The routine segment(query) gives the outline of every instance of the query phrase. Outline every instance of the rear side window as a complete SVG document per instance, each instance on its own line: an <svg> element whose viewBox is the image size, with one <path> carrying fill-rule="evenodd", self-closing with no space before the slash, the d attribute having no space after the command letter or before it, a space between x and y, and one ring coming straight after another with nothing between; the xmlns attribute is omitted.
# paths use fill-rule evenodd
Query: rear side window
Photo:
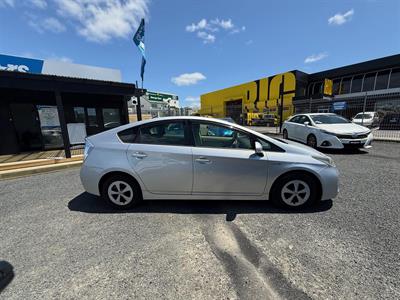
<svg viewBox="0 0 400 300"><path fill-rule="evenodd" d="M172 122L167 122L159 123L154 125L146 126L141 126L140 131L139 142L142 144L147 144L170 145L188 145L185 132L185 126L184 122L179 122L176 121Z"/></svg>
<svg viewBox="0 0 400 300"><path fill-rule="evenodd" d="M125 143L134 143L138 133L138 127L132 127L119 132L117 134L121 141Z"/></svg>
<svg viewBox="0 0 400 300"><path fill-rule="evenodd" d="M299 123L299 121L302 116L295 116L289 120L289 122L298 123Z"/></svg>

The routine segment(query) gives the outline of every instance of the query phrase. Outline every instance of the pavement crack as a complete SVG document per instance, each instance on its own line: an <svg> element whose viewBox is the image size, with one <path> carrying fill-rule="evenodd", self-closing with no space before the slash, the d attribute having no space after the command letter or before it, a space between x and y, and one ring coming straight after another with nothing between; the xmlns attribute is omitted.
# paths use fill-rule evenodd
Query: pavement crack
<svg viewBox="0 0 400 300"><path fill-rule="evenodd" d="M204 229L203 233L213 252L225 268L232 281L239 299L311 299L304 292L295 288L269 260L247 237L236 224L232 223L213 222L210 220Z"/></svg>

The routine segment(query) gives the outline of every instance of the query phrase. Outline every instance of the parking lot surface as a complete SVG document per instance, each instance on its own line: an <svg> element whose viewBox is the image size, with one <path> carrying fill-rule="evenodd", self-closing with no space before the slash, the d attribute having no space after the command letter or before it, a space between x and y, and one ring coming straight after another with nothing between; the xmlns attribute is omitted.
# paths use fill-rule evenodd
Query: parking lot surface
<svg viewBox="0 0 400 300"><path fill-rule="evenodd" d="M333 157L340 172L340 194L332 201L325 201L313 209L297 212L289 212L276 208L267 202L187 201L151 201L129 211L119 212L104 205L99 199L84 192L80 182L78 169L62 171L0 182L0 260L6 260L14 266L15 278L0 296L5 299L103 298L136 299L280 299L344 299L355 298L378 299L400 299L400 208L400 143L380 143L374 144L371 150L352 153L335 152L327 154Z"/></svg>

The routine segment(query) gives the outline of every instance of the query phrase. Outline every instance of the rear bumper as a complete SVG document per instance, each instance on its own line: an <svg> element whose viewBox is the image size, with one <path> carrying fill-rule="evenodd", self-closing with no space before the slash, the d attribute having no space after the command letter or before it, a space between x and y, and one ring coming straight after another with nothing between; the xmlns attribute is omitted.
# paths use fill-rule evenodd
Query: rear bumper
<svg viewBox="0 0 400 300"><path fill-rule="evenodd" d="M89 167L84 164L83 164L80 171L80 178L83 186L86 192L99 196L100 195L99 186L99 182L101 177L102 171L102 169L100 168L93 167Z"/></svg>

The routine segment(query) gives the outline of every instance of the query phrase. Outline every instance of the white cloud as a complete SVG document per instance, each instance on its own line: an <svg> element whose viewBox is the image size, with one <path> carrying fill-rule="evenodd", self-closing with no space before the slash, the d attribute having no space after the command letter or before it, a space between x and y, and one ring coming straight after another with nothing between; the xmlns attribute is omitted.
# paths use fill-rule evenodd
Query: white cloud
<svg viewBox="0 0 400 300"><path fill-rule="evenodd" d="M73 59L70 58L65 56L59 56L53 55L49 57L45 60L58 61L59 61L67 63L73 63Z"/></svg>
<svg viewBox="0 0 400 300"><path fill-rule="evenodd" d="M321 60L327 57L328 55L328 54L324 52L325 53L313 54L305 58L304 63L313 63Z"/></svg>
<svg viewBox="0 0 400 300"><path fill-rule="evenodd" d="M203 17L199 22L186 26L185 30L192 33L197 32L196 36L203 40L203 43L207 44L215 42L216 38L216 32L228 32L231 34L242 32L246 30L246 26L238 27L233 23L231 19L227 19L227 20L216 18L209 21Z"/></svg>
<svg viewBox="0 0 400 300"><path fill-rule="evenodd" d="M197 36L201 39L202 39L204 44L213 43L214 43L216 39L215 35L207 33L203 31L199 31L198 33L197 31Z"/></svg>
<svg viewBox="0 0 400 300"><path fill-rule="evenodd" d="M199 81L207 79L206 78L202 73L198 72L195 72L193 73L188 73L182 74L176 77L171 78L171 81L178 86L185 86L194 85L198 83Z"/></svg>
<svg viewBox="0 0 400 300"><path fill-rule="evenodd" d="M30 3L36 7L40 9L44 9L47 8L47 4L46 0L29 0Z"/></svg>
<svg viewBox="0 0 400 300"><path fill-rule="evenodd" d="M189 96L185 98L185 102L188 102L193 103L198 102L200 101L200 97L198 96Z"/></svg>
<svg viewBox="0 0 400 300"><path fill-rule="evenodd" d="M44 9L47 7L47 1L45 0L22 0L18 1L18 4L27 5L32 5L37 8ZM14 0L0 0L0 7L11 6L9 7L14 7L16 3L16 1Z"/></svg>
<svg viewBox="0 0 400 300"><path fill-rule="evenodd" d="M184 102L186 106L194 108L198 108L200 105L200 97L198 96L189 96L187 97L186 97Z"/></svg>
<svg viewBox="0 0 400 300"><path fill-rule="evenodd" d="M90 41L99 42L105 42L115 38L130 38L134 31L138 27L140 20L148 14L148 0L63 0L56 0L58 7L57 11L59 15L70 19L76 23L78 34Z"/></svg>
<svg viewBox="0 0 400 300"><path fill-rule="evenodd" d="M218 18L215 19L210 21L210 23L220 27L226 30L233 29L235 27L231 19L225 20L221 20Z"/></svg>
<svg viewBox="0 0 400 300"><path fill-rule="evenodd" d="M245 43L246 45L250 45L253 44L253 40L249 39L251 40L246 41Z"/></svg>
<svg viewBox="0 0 400 300"><path fill-rule="evenodd" d="M352 9L343 14L339 13L338 13L328 19L328 23L332 25L341 25L349 21L354 14L354 9Z"/></svg>
<svg viewBox="0 0 400 300"><path fill-rule="evenodd" d="M206 19L202 19L196 24L192 23L191 25L186 26L186 31L191 32L195 32L195 31L204 29L209 26Z"/></svg>
<svg viewBox="0 0 400 300"><path fill-rule="evenodd" d="M57 19L53 17L51 17L45 19L42 24L45 29L52 32L57 33L63 32L66 31L66 27Z"/></svg>
<svg viewBox="0 0 400 300"><path fill-rule="evenodd" d="M14 0L0 0L0 7L5 7L7 6L14 7L15 3Z"/></svg>
<svg viewBox="0 0 400 300"><path fill-rule="evenodd" d="M36 16L32 15L29 16L30 20L28 21L28 25L30 26L38 32L40 33L44 33L46 31L56 33L60 33L66 31L66 27L57 19L53 17L46 18L43 20L39 20Z"/></svg>

